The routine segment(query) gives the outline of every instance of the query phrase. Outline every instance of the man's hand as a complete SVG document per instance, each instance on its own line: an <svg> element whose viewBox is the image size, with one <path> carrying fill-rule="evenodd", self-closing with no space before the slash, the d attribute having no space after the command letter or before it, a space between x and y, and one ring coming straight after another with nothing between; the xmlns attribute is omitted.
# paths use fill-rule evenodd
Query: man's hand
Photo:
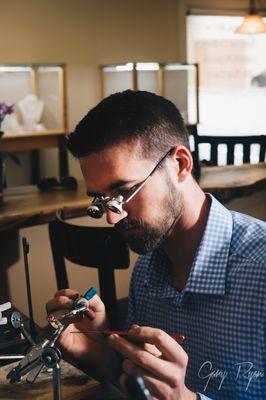
<svg viewBox="0 0 266 400"><path fill-rule="evenodd" d="M115 350L123 354L126 358L122 365L123 371L126 373L121 375L120 381L123 386L127 374L137 374L142 376L151 394L153 399L172 400L197 400L197 395L189 390L184 384L188 358L187 354L183 349L174 339L162 330L148 327L142 327L134 325L128 333L128 340L115 334L110 336L108 340L110 346Z"/></svg>
<svg viewBox="0 0 266 400"><path fill-rule="evenodd" d="M66 321L61 321L68 326L62 333L57 342L65 359L99 380L104 379L115 379L120 368L120 364L117 360L116 354L109 347L105 336L99 333L91 334L86 332L92 330L103 330L108 329L108 320L106 315L104 303L101 300L97 293L89 302L90 308L88 309L95 319L91 320L85 315L80 314ZM60 317L72 309L74 300L79 297L79 293L75 290L71 289L63 289L55 293L55 297L47 302L46 307L48 316ZM110 364L113 366L111 369Z"/></svg>

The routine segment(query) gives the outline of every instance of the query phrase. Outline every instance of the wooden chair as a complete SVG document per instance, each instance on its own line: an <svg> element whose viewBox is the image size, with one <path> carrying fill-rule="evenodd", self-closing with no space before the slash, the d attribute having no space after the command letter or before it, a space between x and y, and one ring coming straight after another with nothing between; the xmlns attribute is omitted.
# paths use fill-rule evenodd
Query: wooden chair
<svg viewBox="0 0 266 400"><path fill-rule="evenodd" d="M129 266L129 250L121 234L112 227L95 227L79 226L67 223L61 217L61 213L57 213L56 220L49 223L49 233L58 290L69 287L68 279L66 271L65 259L79 265L98 269L99 285L101 298L105 305L110 324L113 329L119 326L118 310L117 303L114 273L114 269L127 269Z"/></svg>
<svg viewBox="0 0 266 400"><path fill-rule="evenodd" d="M218 146L221 144L225 144L227 147L227 165L233 165L235 162L235 144L243 144L243 163L251 163L251 144L259 144L260 148L259 155L259 162L265 162L266 142L266 135L235 136L214 136L200 135L196 134L194 137L195 143L195 148L197 152L196 158L200 164L202 163L199 159L199 145L202 143L206 143L210 144L210 161L205 162L206 165L210 165L214 166L218 165Z"/></svg>

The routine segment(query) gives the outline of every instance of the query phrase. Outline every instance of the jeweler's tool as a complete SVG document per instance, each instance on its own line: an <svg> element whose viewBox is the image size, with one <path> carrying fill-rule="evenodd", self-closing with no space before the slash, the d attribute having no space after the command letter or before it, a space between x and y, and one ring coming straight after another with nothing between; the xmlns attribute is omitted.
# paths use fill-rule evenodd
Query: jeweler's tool
<svg viewBox="0 0 266 400"><path fill-rule="evenodd" d="M64 319L71 318L76 315L80 313L82 313L87 316L90 320L94 319L93 311L89 310L89 302L92 298L97 292L95 288L92 287L82 296L79 297L73 301L73 309L59 317L56 317L52 315L48 317L48 321L55 329L59 327L61 323Z"/></svg>
<svg viewBox="0 0 266 400"><path fill-rule="evenodd" d="M85 331L73 331L70 333L89 333L93 334L98 333L103 334L108 336L114 334L116 334L120 336L128 336L128 331L110 330L89 330ZM174 340L180 344L183 344L186 338L184 334L173 334L169 333L169 334Z"/></svg>
<svg viewBox="0 0 266 400"><path fill-rule="evenodd" d="M152 400L151 394L146 386L144 381L142 377L139 375L128 375L125 382L125 387L127 391L130 396L130 399L135 400Z"/></svg>
<svg viewBox="0 0 266 400"><path fill-rule="evenodd" d="M44 368L48 369L53 368L53 374L54 400L61 400L60 368L61 352L55 345L56 342L65 328L62 324L56 331L54 331L50 337L39 344L37 344L30 348L25 356L21 360L17 366L15 367L8 373L7 378L12 383L18 382L23 375L27 375L26 382L32 383L35 381L39 374Z"/></svg>

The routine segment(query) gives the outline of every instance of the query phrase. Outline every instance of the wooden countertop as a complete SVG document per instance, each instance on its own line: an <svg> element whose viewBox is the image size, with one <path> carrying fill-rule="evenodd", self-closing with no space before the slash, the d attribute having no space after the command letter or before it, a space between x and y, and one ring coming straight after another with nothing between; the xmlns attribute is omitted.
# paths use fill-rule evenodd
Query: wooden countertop
<svg viewBox="0 0 266 400"><path fill-rule="evenodd" d="M76 191L64 190L57 190L46 192L42 192L35 186L24 186L7 189L4 194L4 199L0 209L0 230L10 229L16 227L20 227L33 226L52 221L55 217L56 211L62 208L64 209L66 218L78 217L85 215L85 211L90 201L86 194L85 185L81 180Z"/></svg>
<svg viewBox="0 0 266 400"><path fill-rule="evenodd" d="M238 166L233 165L209 167L202 167L202 174L200 180L200 185L204 191L212 193L217 199L223 203L230 201L238 197L248 196L258 190L266 190L266 163L259 163L257 164L245 164Z"/></svg>
<svg viewBox="0 0 266 400"><path fill-rule="evenodd" d="M19 187L7 189L4 194L4 200L0 210L0 230L4 230L29 226L33 226L51 221L55 218L55 214L58 209L63 208L65 217L68 218L84 216L85 212L90 200L87 196L84 182L80 180L77 191L57 190L46 192L40 192L36 187L32 186ZM261 163L257 164L244 164L240 166L203 167L199 184L205 192L210 192L221 202L225 203L235 198L251 194L258 190L266 189L266 163Z"/></svg>

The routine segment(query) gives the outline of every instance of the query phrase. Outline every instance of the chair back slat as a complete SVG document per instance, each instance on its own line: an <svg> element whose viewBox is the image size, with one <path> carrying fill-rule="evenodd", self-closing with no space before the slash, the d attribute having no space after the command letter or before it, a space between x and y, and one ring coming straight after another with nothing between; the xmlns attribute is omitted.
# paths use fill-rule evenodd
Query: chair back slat
<svg viewBox="0 0 266 400"><path fill-rule="evenodd" d="M69 286L68 278L67 276L65 262L63 255L63 252L62 241L57 239L59 238L61 233L59 225L54 222L56 221L52 221L48 226L50 241L52 253L54 264L56 279L57 284L57 288L58 290L66 288L70 287Z"/></svg>
<svg viewBox="0 0 266 400"><path fill-rule="evenodd" d="M110 266L117 269L126 269L128 266L128 250L120 233L113 228L105 227L95 227L79 226L60 221L55 221L61 237L63 257L70 261L85 266L89 266L92 268L98 268L99 264L106 268ZM111 245L106 250L106 237L110 238ZM106 259L106 251L108 251L108 256Z"/></svg>
<svg viewBox="0 0 266 400"><path fill-rule="evenodd" d="M250 161L250 157L251 143L245 143L244 141L243 146L243 163L249 163Z"/></svg>
<svg viewBox="0 0 266 400"><path fill-rule="evenodd" d="M229 165L233 165L234 163L234 155L235 145L232 143L228 143L227 146L227 164Z"/></svg>
<svg viewBox="0 0 266 400"><path fill-rule="evenodd" d="M259 159L260 162L265 162L266 144L266 135L235 136L219 136L199 135L195 136L195 142L197 142L197 149L199 148L199 144L205 143L210 144L211 148L210 155L210 162L207 162L211 165L218 165L218 152L217 147L221 144L225 144L227 147L227 164L235 164L235 144L243 144L243 163L251 163L251 144L260 144ZM197 159L199 160L199 155L197 155Z"/></svg>
<svg viewBox="0 0 266 400"><path fill-rule="evenodd" d="M260 148L259 159L260 162L265 162L266 146L266 140L260 144Z"/></svg>
<svg viewBox="0 0 266 400"><path fill-rule="evenodd" d="M211 144L211 151L210 160L212 165L217 165L218 161L218 144L214 142L214 143Z"/></svg>
<svg viewBox="0 0 266 400"><path fill-rule="evenodd" d="M106 312L109 317L112 326L118 327L119 323L118 324L117 308L117 304L116 289L114 273L113 269L109 269L99 268L99 283L101 298L104 304L105 304Z"/></svg>

